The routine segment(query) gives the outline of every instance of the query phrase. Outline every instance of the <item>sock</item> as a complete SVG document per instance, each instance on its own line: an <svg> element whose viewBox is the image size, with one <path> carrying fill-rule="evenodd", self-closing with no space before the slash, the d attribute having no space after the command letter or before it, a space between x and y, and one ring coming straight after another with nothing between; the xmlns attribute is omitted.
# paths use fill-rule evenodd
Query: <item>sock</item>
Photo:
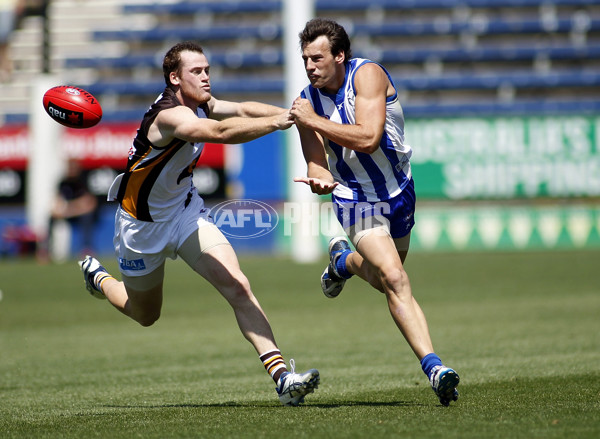
<svg viewBox="0 0 600 439"><path fill-rule="evenodd" d="M335 268L338 275L346 280L350 278L354 275L347 270L346 261L347 257L353 252L349 250L347 250L342 252L342 253L337 259L335 264Z"/></svg>
<svg viewBox="0 0 600 439"><path fill-rule="evenodd" d="M95 275L94 279L94 283L98 290L102 291L103 293L102 286L103 282L108 279L115 279L113 276L106 272L100 271Z"/></svg>
<svg viewBox="0 0 600 439"><path fill-rule="evenodd" d="M421 366L424 373L429 377L431 373L431 370L436 366L442 366L442 362L440 358L434 353L431 353L427 355L421 360Z"/></svg>
<svg viewBox="0 0 600 439"><path fill-rule="evenodd" d="M262 361L265 368L277 385L277 383L280 377L284 372L287 372L287 368L285 362L281 353L279 349L275 349L264 353L259 356L260 360Z"/></svg>

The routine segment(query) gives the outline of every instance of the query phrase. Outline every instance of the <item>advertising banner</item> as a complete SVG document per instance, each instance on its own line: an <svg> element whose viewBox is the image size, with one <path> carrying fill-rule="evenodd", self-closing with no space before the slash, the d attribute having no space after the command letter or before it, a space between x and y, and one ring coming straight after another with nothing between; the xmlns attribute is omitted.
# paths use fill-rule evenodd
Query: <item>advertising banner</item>
<svg viewBox="0 0 600 439"><path fill-rule="evenodd" d="M137 123L110 123L83 130L73 129L64 129L61 134L60 144L65 158L77 159L84 168L90 190L102 199L106 194L115 176L125 169L128 154L138 127ZM0 203L8 204L23 203L25 198L25 182L28 159L30 152L30 133L27 125L0 126ZM226 189L224 144L206 144L194 175L194 180L200 194L206 198L224 198Z"/></svg>
<svg viewBox="0 0 600 439"><path fill-rule="evenodd" d="M564 117L425 119L408 121L406 133L407 141L414 149L412 162L418 197L458 200L481 199L504 199L546 197L558 198L571 197L600 197L600 117L569 116Z"/></svg>

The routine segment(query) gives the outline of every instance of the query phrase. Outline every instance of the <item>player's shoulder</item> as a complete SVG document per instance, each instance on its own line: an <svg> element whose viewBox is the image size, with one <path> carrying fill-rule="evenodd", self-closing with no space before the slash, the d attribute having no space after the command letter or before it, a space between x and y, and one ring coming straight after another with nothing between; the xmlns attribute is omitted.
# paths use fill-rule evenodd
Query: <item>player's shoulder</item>
<svg viewBox="0 0 600 439"><path fill-rule="evenodd" d="M387 88L389 80L389 77L386 70L379 64L373 61L364 59L359 59L352 67L352 76L351 81L356 92L367 89Z"/></svg>
<svg viewBox="0 0 600 439"><path fill-rule="evenodd" d="M363 59L355 58L351 60L351 69L353 72L355 77L358 76L374 75L383 77L387 76L385 70L382 65L374 61L367 59Z"/></svg>
<svg viewBox="0 0 600 439"><path fill-rule="evenodd" d="M190 113L193 115L193 111L188 107L180 104L181 105L166 107L162 108L157 111L157 118L166 118L176 116L181 116Z"/></svg>

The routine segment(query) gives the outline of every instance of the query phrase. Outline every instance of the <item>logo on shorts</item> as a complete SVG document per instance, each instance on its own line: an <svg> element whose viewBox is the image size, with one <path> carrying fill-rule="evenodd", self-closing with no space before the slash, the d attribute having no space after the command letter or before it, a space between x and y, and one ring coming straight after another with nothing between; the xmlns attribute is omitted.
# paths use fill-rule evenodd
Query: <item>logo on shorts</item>
<svg viewBox="0 0 600 439"><path fill-rule="evenodd" d="M210 213L213 218L215 224L225 236L236 238L247 239L261 237L266 235L275 229L279 220L278 214L273 207L261 201L236 199L220 203L213 207Z"/></svg>
<svg viewBox="0 0 600 439"><path fill-rule="evenodd" d="M123 258L119 258L119 265L122 271L138 271L146 269L146 267L143 259L130 260Z"/></svg>

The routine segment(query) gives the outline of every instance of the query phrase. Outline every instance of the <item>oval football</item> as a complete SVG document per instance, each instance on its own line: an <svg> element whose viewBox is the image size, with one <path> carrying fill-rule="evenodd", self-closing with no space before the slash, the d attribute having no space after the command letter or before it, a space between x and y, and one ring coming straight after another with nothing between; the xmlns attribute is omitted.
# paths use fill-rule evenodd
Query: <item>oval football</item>
<svg viewBox="0 0 600 439"><path fill-rule="evenodd" d="M92 94L81 88L73 86L58 86L50 89L44 94L43 101L44 108L48 115L57 122L65 126L72 128L89 128L99 123L102 117L102 108L98 101Z"/></svg>

